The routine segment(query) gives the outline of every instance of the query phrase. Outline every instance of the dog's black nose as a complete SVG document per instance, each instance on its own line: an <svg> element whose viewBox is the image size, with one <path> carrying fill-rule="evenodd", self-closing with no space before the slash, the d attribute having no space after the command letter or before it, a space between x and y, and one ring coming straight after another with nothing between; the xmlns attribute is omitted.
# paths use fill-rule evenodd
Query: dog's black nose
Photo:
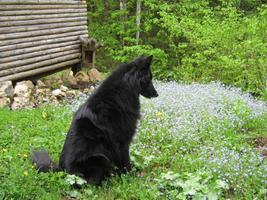
<svg viewBox="0 0 267 200"><path fill-rule="evenodd" d="M158 91L155 91L152 97L158 97L159 96L157 92Z"/></svg>

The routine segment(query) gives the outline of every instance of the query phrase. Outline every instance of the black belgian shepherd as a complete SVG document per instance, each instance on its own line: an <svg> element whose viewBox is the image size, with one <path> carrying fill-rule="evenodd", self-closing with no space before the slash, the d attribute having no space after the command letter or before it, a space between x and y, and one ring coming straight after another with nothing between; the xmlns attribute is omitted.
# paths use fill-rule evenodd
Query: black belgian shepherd
<svg viewBox="0 0 267 200"><path fill-rule="evenodd" d="M152 83L152 75L150 67L153 56L146 57L142 56L129 63L119 66L99 87L79 109L75 114L70 128L68 132L60 158L58 169L53 167L53 163L46 151L42 151L34 152L32 159L39 170L44 172L52 170L64 170L68 173L78 175L85 179L90 183L96 184L100 184L102 180L109 176L115 167L120 174L131 170L129 154L129 146L136 130L137 122L140 117L140 105L139 96L141 95L148 98L157 97L158 95Z"/></svg>

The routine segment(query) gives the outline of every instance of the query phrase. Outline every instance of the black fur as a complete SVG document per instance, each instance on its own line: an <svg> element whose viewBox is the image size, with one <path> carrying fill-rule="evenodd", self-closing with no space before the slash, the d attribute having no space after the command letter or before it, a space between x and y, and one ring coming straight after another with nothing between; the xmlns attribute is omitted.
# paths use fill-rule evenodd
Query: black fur
<svg viewBox="0 0 267 200"><path fill-rule="evenodd" d="M156 97L158 95L152 83L152 76L150 66L152 60L152 56L146 57L142 56L128 64L121 65L112 73L78 110L75 114L70 128L66 138L62 152L60 157L59 168L71 174L79 175L91 183L98 184L104 179L109 176L114 166L116 166L119 172L122 173L131 170L129 154L129 146L135 133L137 122L140 117L140 107L139 96L140 94L148 98Z"/></svg>
<svg viewBox="0 0 267 200"><path fill-rule="evenodd" d="M49 156L48 152L44 150L40 150L42 151L34 151L32 154L32 162L35 164L38 171L41 172L58 171L58 165L57 167Z"/></svg>

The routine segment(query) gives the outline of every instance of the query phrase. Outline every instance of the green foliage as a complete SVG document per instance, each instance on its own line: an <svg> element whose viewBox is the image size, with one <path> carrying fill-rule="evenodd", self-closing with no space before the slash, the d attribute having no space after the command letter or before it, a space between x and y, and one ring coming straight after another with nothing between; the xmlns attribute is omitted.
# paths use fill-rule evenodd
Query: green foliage
<svg viewBox="0 0 267 200"><path fill-rule="evenodd" d="M186 173L182 175L175 173L171 171L166 172L168 173L162 173L160 179L156 179L162 192L161 195L168 199L180 199L182 200L190 198L197 200L205 199L214 200L219 199L223 190L229 189L227 183L219 179L215 180L212 177L212 176L204 172L197 172L193 174L191 173Z"/></svg>
<svg viewBox="0 0 267 200"><path fill-rule="evenodd" d="M87 183L85 180L75 175L67 175L66 180L66 182L70 185L77 185L81 186Z"/></svg>
<svg viewBox="0 0 267 200"><path fill-rule="evenodd" d="M38 174L36 170L30 161L31 151L36 148L38 149L43 148L49 149L49 153L57 160L64 137L63 133L67 131L68 122L68 118L62 116L63 109L44 108L31 111L21 111L12 113L7 110L0 110L0 159L0 199L60 199L60 191L69 187L63 179L65 175L61 172L53 174L49 173L42 173Z"/></svg>
<svg viewBox="0 0 267 200"><path fill-rule="evenodd" d="M112 67L118 62L125 62L131 58L143 54L147 55L152 54L156 57L154 68L155 76L160 79L177 80L187 82L197 81L200 82L208 82L214 80L218 80L226 84L237 86L256 95L264 95L266 90L267 70L267 49L266 45L267 41L267 8L264 1L248 0L210 0L198 1L184 0L180 1L148 0L143 0L142 3L140 39L138 45L135 35L137 28L135 23L136 13L136 0L131 0L125 1L127 5L127 10L120 10L119 1L97 1L87 0L88 4L89 30L89 34L101 41L104 41L105 47L98 54L97 63L99 67L108 66Z"/></svg>

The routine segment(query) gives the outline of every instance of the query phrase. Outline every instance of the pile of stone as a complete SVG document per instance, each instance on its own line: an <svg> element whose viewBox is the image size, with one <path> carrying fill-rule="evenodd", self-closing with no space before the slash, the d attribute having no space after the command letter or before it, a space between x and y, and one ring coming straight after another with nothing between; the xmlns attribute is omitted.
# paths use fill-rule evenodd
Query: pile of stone
<svg viewBox="0 0 267 200"><path fill-rule="evenodd" d="M90 84L99 82L103 80L103 76L102 75L97 69L94 68L88 71L90 72L87 73L83 72L85 71L80 71L74 76L72 72L69 73L65 79L66 79L69 84L71 88L76 88L74 89L81 88L85 88L89 86L87 85L91 85Z"/></svg>
<svg viewBox="0 0 267 200"><path fill-rule="evenodd" d="M102 80L102 74L95 69L91 69L88 74L83 72L79 72L74 76L71 74L69 74L67 79L69 87L65 86L62 81L60 86L56 89L52 89L50 85L45 84L43 81L39 80L34 83L31 81L26 81L18 82L13 86L11 81L0 82L0 108L7 107L11 108L13 110L28 108L34 108L44 104L50 104L57 105L63 102L71 102L73 99L82 94L89 94L95 89L92 83L98 82ZM83 85L85 87L80 87Z"/></svg>
<svg viewBox="0 0 267 200"><path fill-rule="evenodd" d="M28 108L34 108L44 104L50 104L57 105L63 102L71 102L75 98L83 93L85 94L89 94L95 89L93 85L89 88L86 88L82 90L77 90L71 89L63 85L58 88L53 90L45 86L45 85L42 81L38 80L36 86L30 81L26 81L18 82L13 88L12 82L8 81L0 82L0 108L7 107L11 108L13 110Z"/></svg>

